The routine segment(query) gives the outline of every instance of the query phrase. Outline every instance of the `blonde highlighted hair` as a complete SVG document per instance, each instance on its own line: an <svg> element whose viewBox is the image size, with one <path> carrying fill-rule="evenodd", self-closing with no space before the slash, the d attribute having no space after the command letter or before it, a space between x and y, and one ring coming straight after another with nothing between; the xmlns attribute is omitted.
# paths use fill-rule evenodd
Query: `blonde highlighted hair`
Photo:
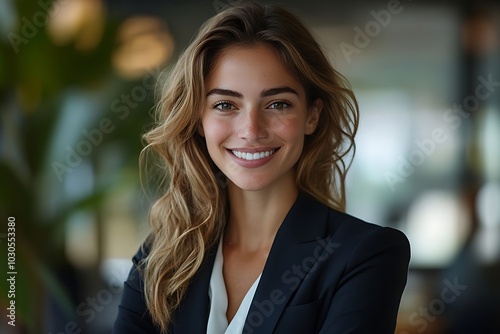
<svg viewBox="0 0 500 334"><path fill-rule="evenodd" d="M230 46L248 46L264 44L274 49L285 65L304 87L309 103L319 98L324 105L316 131L305 138L303 152L296 165L297 185L299 190L340 211L345 209L345 178L349 163L346 159L349 153L355 150L354 138L358 124L358 108L356 100L344 77L332 68L320 45L295 15L280 7L264 5L252 2L231 6L209 20L202 26L195 38L182 54L170 73L157 108L156 126L143 136L148 143L143 152L153 151L163 161L161 170L169 186L151 208L149 217L152 230L152 235L149 241L149 254L144 264L145 300L154 322L165 333L192 280L202 263L207 249L215 245L221 236L228 216L227 190L220 178L221 174L209 156L204 139L197 130L201 120L201 112L205 97L204 81L221 52Z"/></svg>

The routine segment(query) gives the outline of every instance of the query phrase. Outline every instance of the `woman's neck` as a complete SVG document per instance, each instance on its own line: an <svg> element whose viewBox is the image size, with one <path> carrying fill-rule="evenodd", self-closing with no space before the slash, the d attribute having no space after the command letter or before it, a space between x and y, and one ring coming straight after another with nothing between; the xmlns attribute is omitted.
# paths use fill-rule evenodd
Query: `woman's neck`
<svg viewBox="0 0 500 334"><path fill-rule="evenodd" d="M257 191L245 191L230 182L229 187L230 216L223 243L247 252L254 252L265 249L270 249L276 234L282 222L298 196L298 190L294 182L287 182L279 186L269 187L265 189Z"/></svg>

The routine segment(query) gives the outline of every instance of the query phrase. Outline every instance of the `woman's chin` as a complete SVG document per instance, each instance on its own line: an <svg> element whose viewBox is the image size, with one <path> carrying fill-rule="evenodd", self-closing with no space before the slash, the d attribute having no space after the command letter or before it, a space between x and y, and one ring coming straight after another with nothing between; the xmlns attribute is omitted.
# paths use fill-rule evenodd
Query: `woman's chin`
<svg viewBox="0 0 500 334"><path fill-rule="evenodd" d="M269 181L267 180L263 180L255 178L243 178L240 177L236 178L230 179L234 186L238 189L244 191L257 191L262 190L268 187L269 185Z"/></svg>

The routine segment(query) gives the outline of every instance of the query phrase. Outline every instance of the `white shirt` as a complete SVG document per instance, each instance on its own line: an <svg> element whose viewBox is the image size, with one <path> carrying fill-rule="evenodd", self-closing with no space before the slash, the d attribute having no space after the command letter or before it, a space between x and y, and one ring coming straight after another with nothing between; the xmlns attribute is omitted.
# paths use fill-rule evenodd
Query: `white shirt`
<svg viewBox="0 0 500 334"><path fill-rule="evenodd" d="M207 334L241 334L243 330L246 318L256 290L260 280L261 274L255 281L246 294L231 322L228 324L226 313L228 304L227 293L223 276L223 264L222 241L222 237L218 247L218 248L211 276L209 289L210 307L210 311L207 328Z"/></svg>

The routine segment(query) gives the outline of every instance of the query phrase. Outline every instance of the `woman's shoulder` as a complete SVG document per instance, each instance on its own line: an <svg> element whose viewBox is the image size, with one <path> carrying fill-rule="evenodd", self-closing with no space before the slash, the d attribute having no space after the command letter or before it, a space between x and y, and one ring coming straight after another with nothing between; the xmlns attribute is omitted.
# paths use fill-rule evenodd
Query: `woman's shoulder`
<svg viewBox="0 0 500 334"><path fill-rule="evenodd" d="M132 259L134 263L134 264L138 265L142 263L149 255L151 246L150 239L150 235L140 246L135 254Z"/></svg>
<svg viewBox="0 0 500 334"><path fill-rule="evenodd" d="M140 246L132 258L132 266L130 270L129 275L125 283L131 287L142 292L143 288L143 270L145 266L145 262L149 254L151 245L151 241L152 235L149 235L145 240Z"/></svg>
<svg viewBox="0 0 500 334"><path fill-rule="evenodd" d="M384 226L369 222L344 212L341 212L335 209L329 208L328 207L329 215L328 225L337 229L338 232L347 233L354 237L361 238L373 233L402 240L407 240L407 239L403 232L393 227Z"/></svg>
<svg viewBox="0 0 500 334"><path fill-rule="evenodd" d="M337 240L346 244L373 241L380 244L397 244L409 250L409 241L403 232L395 228L371 223L345 212L332 208L313 199L319 206L323 206L326 213L326 219L325 234L333 237Z"/></svg>
<svg viewBox="0 0 500 334"><path fill-rule="evenodd" d="M150 252L153 235L151 234L147 236L145 240L141 243L136 252L132 257L133 267L138 268L140 268L144 266L144 262L147 258L148 257Z"/></svg>
<svg viewBox="0 0 500 334"><path fill-rule="evenodd" d="M292 219L288 221L288 226L296 234L312 234L316 237L332 237L340 241L348 243L355 242L370 236L380 240L383 239L388 239L398 243L409 244L406 236L400 231L394 228L379 225L365 221L348 213L342 212L323 203L312 196L304 192L300 192L297 200L290 212ZM304 221L310 221L308 230L304 231Z"/></svg>
<svg viewBox="0 0 500 334"><path fill-rule="evenodd" d="M366 264L371 262L376 263L392 264L392 268L398 267L402 268L402 272L406 272L411 255L410 244L405 234L396 228L378 225L363 220L350 214L325 206L327 211L326 228L326 235L336 247L337 257L334 259L345 258L347 268L354 268L360 265Z"/></svg>

